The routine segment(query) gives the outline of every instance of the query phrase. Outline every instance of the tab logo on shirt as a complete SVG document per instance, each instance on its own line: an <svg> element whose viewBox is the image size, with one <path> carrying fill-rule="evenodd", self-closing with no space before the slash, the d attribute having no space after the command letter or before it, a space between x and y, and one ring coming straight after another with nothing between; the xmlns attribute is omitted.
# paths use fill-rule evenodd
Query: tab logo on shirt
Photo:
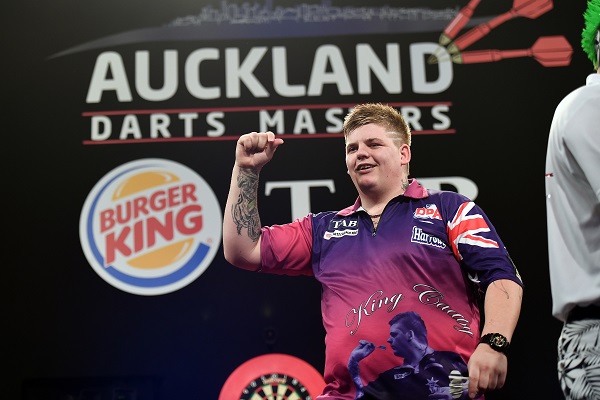
<svg viewBox="0 0 600 400"><path fill-rule="evenodd" d="M330 221L328 228L323 237L326 241L332 238L339 238L345 236L356 236L358 233L358 218L348 218L344 219L334 219Z"/></svg>

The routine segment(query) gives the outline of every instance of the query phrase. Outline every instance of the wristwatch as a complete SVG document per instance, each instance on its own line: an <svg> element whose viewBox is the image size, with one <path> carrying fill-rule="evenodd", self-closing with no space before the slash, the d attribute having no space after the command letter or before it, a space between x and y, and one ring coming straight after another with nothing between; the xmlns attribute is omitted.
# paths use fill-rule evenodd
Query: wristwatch
<svg viewBox="0 0 600 400"><path fill-rule="evenodd" d="M489 333L482 336L479 343L484 343L489 345L492 349L507 355L509 350L510 344L507 338L501 334L497 333Z"/></svg>

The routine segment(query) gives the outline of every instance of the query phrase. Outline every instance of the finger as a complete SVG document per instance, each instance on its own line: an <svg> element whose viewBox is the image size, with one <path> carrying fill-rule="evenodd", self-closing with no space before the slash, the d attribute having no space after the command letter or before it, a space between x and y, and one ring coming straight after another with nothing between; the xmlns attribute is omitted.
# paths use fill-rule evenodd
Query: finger
<svg viewBox="0 0 600 400"><path fill-rule="evenodd" d="M252 154L264 152L269 146L269 135L264 132L252 132L248 134L247 139L244 143L245 147L244 147L247 152Z"/></svg>
<svg viewBox="0 0 600 400"><path fill-rule="evenodd" d="M276 138L275 134L269 131L270 132L266 132L267 136L267 144L265 148L266 153L270 158L278 147L280 145L284 143L283 139L279 138Z"/></svg>
<svg viewBox="0 0 600 400"><path fill-rule="evenodd" d="M499 375L492 374L489 379L487 387L487 389L491 390L495 390L500 389L503 387L505 379L505 375L504 377L503 374L497 374Z"/></svg>
<svg viewBox="0 0 600 400"><path fill-rule="evenodd" d="M506 380L506 374L502 374L498 377L497 388L497 389L501 389L504 385Z"/></svg>
<svg viewBox="0 0 600 400"><path fill-rule="evenodd" d="M275 134L273 132L269 131L265 133L267 134L267 140L269 144L274 146L274 148L275 148L284 142L283 139L279 138L277 138Z"/></svg>
<svg viewBox="0 0 600 400"><path fill-rule="evenodd" d="M494 388L490 386L491 381L490 380L488 375L487 377L484 373L484 375L479 377L478 386L479 390L482 391L489 390L487 389Z"/></svg>
<svg viewBox="0 0 600 400"><path fill-rule="evenodd" d="M267 133L261 132L256 134L256 140L255 144L256 148L256 151L259 152L266 150L269 140L269 136Z"/></svg>
<svg viewBox="0 0 600 400"><path fill-rule="evenodd" d="M470 373L469 380L468 389L468 393L470 398L474 399L478 393L479 383L479 376L476 374L471 375Z"/></svg>
<svg viewBox="0 0 600 400"><path fill-rule="evenodd" d="M238 140L238 144L247 152L251 152L255 148L258 141L258 133L256 132L250 132L250 133L242 135Z"/></svg>

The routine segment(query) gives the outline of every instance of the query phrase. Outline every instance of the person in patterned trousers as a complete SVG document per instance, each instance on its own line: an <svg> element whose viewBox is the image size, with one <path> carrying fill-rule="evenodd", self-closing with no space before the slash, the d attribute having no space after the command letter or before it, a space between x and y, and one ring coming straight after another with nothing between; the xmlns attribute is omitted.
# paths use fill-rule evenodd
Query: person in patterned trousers
<svg viewBox="0 0 600 400"><path fill-rule="evenodd" d="M586 84L567 95L556 108L550 130L546 162L546 184L549 260L553 315L564 323L558 342L558 377L566 400L600 399L600 73L598 69L600 61L600 0L590 0L584 14L585 26L582 33L582 48L592 62L596 73L587 76Z"/></svg>

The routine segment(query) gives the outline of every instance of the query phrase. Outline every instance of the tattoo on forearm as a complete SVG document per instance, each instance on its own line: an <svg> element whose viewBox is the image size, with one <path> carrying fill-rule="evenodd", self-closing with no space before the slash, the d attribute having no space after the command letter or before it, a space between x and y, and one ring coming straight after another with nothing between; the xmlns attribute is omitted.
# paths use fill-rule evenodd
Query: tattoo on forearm
<svg viewBox="0 0 600 400"><path fill-rule="evenodd" d="M238 235L242 235L242 229L247 228L249 238L255 242L260 238L260 222L257 204L257 192L259 180L257 173L249 169L241 169L237 181L238 186L241 191L236 204L232 205L232 214L234 223L235 223Z"/></svg>

